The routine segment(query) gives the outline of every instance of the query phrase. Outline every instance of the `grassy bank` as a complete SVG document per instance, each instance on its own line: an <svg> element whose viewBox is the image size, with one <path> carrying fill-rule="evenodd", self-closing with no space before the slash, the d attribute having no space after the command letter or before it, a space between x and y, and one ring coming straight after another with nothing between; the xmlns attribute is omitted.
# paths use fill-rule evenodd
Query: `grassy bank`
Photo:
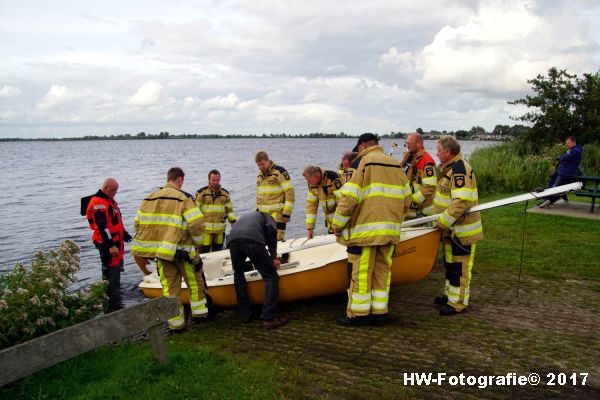
<svg viewBox="0 0 600 400"><path fill-rule="evenodd" d="M487 211L482 214L486 238L478 245L471 292L471 306L467 314L449 318L439 317L431 300L441 289L443 274L439 261L431 275L421 282L393 289L390 296L391 324L379 329L367 328L348 329L336 326L333 320L344 311L346 297L342 295L283 305L292 318L288 326L269 332L263 332L258 324L242 325L232 310L221 314L216 322L198 325L186 333L168 337L168 346L172 361L166 368L155 364L148 343L111 346L87 354L0 389L0 397L9 399L58 398L78 399L215 398L235 399L256 398L396 399L431 398L492 399L515 398L597 398L600 393L600 344L596 338L600 327L600 263L594 262L600 253L600 224L589 220L533 214L527 216L522 277L518 280L523 208L523 204ZM403 373L422 372L481 375L540 373L545 383L550 373L588 373L585 386L578 377L578 385L494 386L484 388L445 385L421 386L404 385Z"/></svg>
<svg viewBox="0 0 600 400"><path fill-rule="evenodd" d="M532 146L515 142L508 142L495 146L478 149L471 154L469 160L475 171L480 195L488 195L495 193L527 192L539 187L545 187L549 176L556 164L556 158L565 152L565 146L556 146L546 150L544 155L534 154ZM584 155L582 163L582 170L589 175L600 175L600 147L596 145L585 145L584 150Z"/></svg>

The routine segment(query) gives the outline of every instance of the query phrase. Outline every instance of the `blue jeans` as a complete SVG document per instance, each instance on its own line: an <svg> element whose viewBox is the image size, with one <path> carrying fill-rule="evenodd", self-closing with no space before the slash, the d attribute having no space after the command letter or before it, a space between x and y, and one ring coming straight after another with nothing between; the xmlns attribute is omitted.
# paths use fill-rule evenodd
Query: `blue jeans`
<svg viewBox="0 0 600 400"><path fill-rule="evenodd" d="M251 303L246 290L246 281L244 273L247 256L263 278L265 289L264 302L261 319L271 321L276 317L276 311L278 296L278 275L271 258L268 253L264 245L249 239L238 239L231 242L229 246L234 272L234 282L239 310L242 317L251 317Z"/></svg>
<svg viewBox="0 0 600 400"><path fill-rule="evenodd" d="M547 188L551 188L572 183L577 181L576 176L569 176L561 175L557 174L556 176L551 176L547 184ZM545 199L550 201L551 205L554 203L562 197L566 200L567 197L566 194L561 196L559 195L545 197Z"/></svg>

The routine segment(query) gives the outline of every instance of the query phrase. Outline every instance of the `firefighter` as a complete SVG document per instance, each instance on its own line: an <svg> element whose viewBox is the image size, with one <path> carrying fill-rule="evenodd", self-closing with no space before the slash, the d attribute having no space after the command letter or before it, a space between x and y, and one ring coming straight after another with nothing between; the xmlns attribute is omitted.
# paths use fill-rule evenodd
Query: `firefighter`
<svg viewBox="0 0 600 400"><path fill-rule="evenodd" d="M433 199L435 194L437 183L437 179L434 160L428 152L424 148L422 136L417 132L408 135L406 142L407 151L405 152L401 163L404 170L410 183L412 195L410 206L406 216L407 219L412 219L433 214Z"/></svg>
<svg viewBox="0 0 600 400"><path fill-rule="evenodd" d="M435 298L434 303L442 306L440 315L449 316L464 312L469 303L469 289L477 242L483 238L482 226L479 212L471 213L465 213L468 209L478 204L478 194L475 175L470 165L465 161L460 153L460 145L454 137L446 135L437 140L437 155L441 163L434 203L434 213L442 213L437 221L438 228L443 230L441 242L443 258L446 274L444 291L443 295Z"/></svg>
<svg viewBox="0 0 600 400"><path fill-rule="evenodd" d="M196 194L195 201L196 205L200 208L204 216L204 233L202 241L201 253L205 253L222 250L224 241L226 222L227 220L232 226L236 220L229 192L220 185L221 176L219 170L213 169L208 173L208 185L198 190Z"/></svg>
<svg viewBox="0 0 600 400"><path fill-rule="evenodd" d="M195 204L191 195L181 190L185 175L181 168L174 167L168 170L166 185L148 196L142 202L135 218L136 235L131 249L134 256L149 259L155 258L164 296L176 296L179 303L179 313L168 320L170 330L179 330L185 327L184 309L179 298L182 275L190 292L190 302L192 318L206 318L208 313L205 290L205 283L201 273L202 261L195 247L201 246L204 229L202 212Z"/></svg>
<svg viewBox="0 0 600 400"><path fill-rule="evenodd" d="M355 152L347 152L343 154L338 170L338 174L342 180L342 184L348 182L352 176L354 169L350 166L358 154Z"/></svg>
<svg viewBox="0 0 600 400"><path fill-rule="evenodd" d="M331 223L337 204L337 195L338 191L343 185L339 175L335 171L326 170L313 165L309 165L304 170L303 175L306 180L308 185L308 189L306 205L306 221L307 235L309 239L314 237L314 233L319 203L320 201L325 217L325 225L327 226L329 233L333 233L331 227Z"/></svg>
<svg viewBox="0 0 600 400"><path fill-rule="evenodd" d="M398 160L385 154L382 147L378 146L378 137L371 133L365 133L359 137L357 145L353 150L359 152L359 157L354 161L358 166L351 179L339 191L341 196L332 223L333 228L339 243L347 246L348 260L352 265L352 273L348 296L346 315L337 319L338 325L355 326L371 324L382 327L388 320L388 303L391 273L391 265L395 244L399 243L401 226L404 216L406 199L410 194L409 184Z"/></svg>
<svg viewBox="0 0 600 400"><path fill-rule="evenodd" d="M95 246L99 251L102 267L102 279L108 281L107 293L108 302L106 314L122 308L121 298L120 277L124 256L124 242L130 242L132 238L124 227L120 210L114 198L119 188L118 182L113 178L107 178L98 192L90 197L86 210L86 216L90 227L93 231L92 239Z"/></svg>
<svg viewBox="0 0 600 400"><path fill-rule="evenodd" d="M268 154L264 151L259 151L254 158L261 173L257 176L257 193L256 198L257 210L271 214L275 220L277 225L277 239L282 242L285 238L285 233L286 225L290 220L291 215L295 199L295 193L292 181L286 169L277 165L269 159Z"/></svg>

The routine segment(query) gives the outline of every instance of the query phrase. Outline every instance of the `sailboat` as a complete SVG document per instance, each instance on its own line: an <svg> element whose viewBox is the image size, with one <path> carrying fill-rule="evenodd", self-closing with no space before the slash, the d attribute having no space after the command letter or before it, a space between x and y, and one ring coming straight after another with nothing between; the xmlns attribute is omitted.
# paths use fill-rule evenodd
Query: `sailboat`
<svg viewBox="0 0 600 400"><path fill-rule="evenodd" d="M348 287L347 258L346 248L336 242L334 235L320 235L311 239L300 238L278 243L278 254L288 254L286 263L282 264L279 271L279 301L286 302L344 293ZM440 218L438 214L403 222L400 242L395 248L392 259L391 276L391 287L417 282L423 279L431 272L437 256L441 230L424 225ZM216 306L231 307L236 306L236 299L230 255L228 249L203 255L203 270L206 278L207 290ZM581 188L581 182L506 198L472 207L468 212L477 212L553 195L561 194ZM255 304L262 304L264 300L264 284L260 275L255 269L245 273L250 300ZM153 272L145 277L139 285L145 296L153 298L163 296L162 289L157 273ZM189 303L189 294L186 284L182 282L181 298L184 303Z"/></svg>

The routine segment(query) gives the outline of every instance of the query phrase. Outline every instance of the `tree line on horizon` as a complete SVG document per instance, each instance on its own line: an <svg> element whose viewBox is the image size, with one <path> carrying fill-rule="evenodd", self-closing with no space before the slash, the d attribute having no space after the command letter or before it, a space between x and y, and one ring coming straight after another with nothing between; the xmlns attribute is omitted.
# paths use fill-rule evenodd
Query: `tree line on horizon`
<svg viewBox="0 0 600 400"><path fill-rule="evenodd" d="M264 133L259 135L251 134L247 135L241 134L177 134L173 135L166 131L155 134L148 134L144 132L140 132L134 135L130 134L104 135L88 135L80 137L62 138L1 138L0 141L75 141L98 140L149 140L172 139L214 139L267 138L271 139L284 138L336 138L340 139L349 138L356 138L360 135L349 135L344 132L336 133L329 133L317 132L306 134L289 134L285 133L273 134L268 134ZM426 132L420 127L415 130L426 138L434 138L444 135L450 135L455 136L460 139L484 138L487 136L489 140L507 139L516 137L528 129L526 126L517 124L512 126L504 125L496 125L493 131L487 132L480 126L473 126L470 130L444 131L433 130ZM383 139L398 138L406 138L411 132L391 131L390 133L380 134L379 137Z"/></svg>

